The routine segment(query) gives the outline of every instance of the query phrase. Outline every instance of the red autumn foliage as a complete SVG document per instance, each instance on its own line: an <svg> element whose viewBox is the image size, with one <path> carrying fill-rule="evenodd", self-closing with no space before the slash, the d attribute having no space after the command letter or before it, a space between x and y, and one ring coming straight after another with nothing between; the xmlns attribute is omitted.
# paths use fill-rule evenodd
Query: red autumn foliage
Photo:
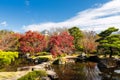
<svg viewBox="0 0 120 80"><path fill-rule="evenodd" d="M70 35L69 34L68 32L63 32L58 35L55 35L51 36L49 43L50 51L54 57L61 55L63 53L68 53L66 54L72 53L70 52L74 50L74 46L73 42L74 38Z"/></svg>
<svg viewBox="0 0 120 80"><path fill-rule="evenodd" d="M12 34L7 34L2 37L0 41L0 50L9 51L17 51L19 46L19 40L21 36L21 34L17 33L10 33Z"/></svg>
<svg viewBox="0 0 120 80"><path fill-rule="evenodd" d="M46 47L46 43L45 36L37 32L28 31L27 33L26 31L26 33L22 35L21 39L19 40L20 42L20 51L23 53L31 53L29 54L34 55L39 52L44 50Z"/></svg>

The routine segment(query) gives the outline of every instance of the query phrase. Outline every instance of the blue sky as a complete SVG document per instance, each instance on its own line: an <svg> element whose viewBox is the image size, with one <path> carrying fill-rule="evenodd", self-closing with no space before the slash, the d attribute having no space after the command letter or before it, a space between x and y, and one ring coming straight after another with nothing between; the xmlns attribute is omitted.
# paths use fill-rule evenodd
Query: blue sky
<svg viewBox="0 0 120 80"><path fill-rule="evenodd" d="M118 22L118 20L120 21L120 5L119 7L120 1L120 0L0 0L0 31L1 29L5 29L12 30L18 32L24 32L30 30L37 31L41 31L45 29L51 29L52 27L56 28L57 27L65 27L69 28L73 26L78 26L80 29L85 30L103 30L109 26L116 26L118 29L119 27L120 22ZM97 14L99 15L96 15Z"/></svg>

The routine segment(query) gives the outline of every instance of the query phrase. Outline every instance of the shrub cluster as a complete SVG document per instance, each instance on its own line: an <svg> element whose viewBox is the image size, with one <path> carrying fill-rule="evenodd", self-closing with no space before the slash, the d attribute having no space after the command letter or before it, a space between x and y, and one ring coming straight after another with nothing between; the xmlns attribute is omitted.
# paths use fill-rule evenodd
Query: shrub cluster
<svg viewBox="0 0 120 80"><path fill-rule="evenodd" d="M1 51L0 52L0 66L4 65L8 65L9 64L13 61L16 59L14 58L18 58L18 52L13 52L7 51L9 52Z"/></svg>

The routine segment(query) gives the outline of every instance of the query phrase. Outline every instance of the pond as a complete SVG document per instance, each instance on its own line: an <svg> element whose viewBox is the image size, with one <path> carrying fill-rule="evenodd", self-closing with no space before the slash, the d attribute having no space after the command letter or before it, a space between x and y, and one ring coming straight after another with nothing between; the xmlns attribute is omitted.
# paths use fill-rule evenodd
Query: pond
<svg viewBox="0 0 120 80"><path fill-rule="evenodd" d="M112 74L102 73L100 72L97 66L97 63L89 62L84 62L80 63L68 63L61 65L53 65L51 66L52 68L57 74L59 78L59 80L120 80L120 74L115 74L117 75L110 73Z"/></svg>
<svg viewBox="0 0 120 80"><path fill-rule="evenodd" d="M47 69L50 69L56 72L59 78L58 80L120 80L120 68L110 69L100 68L99 70L98 66L97 68L98 64L93 62L87 61L89 62L76 62L78 63L73 62L69 62L65 64L57 65L49 65L51 66ZM17 61L8 66L7 66L0 70L1 71L16 71L18 67L30 66L34 66L35 65L28 62L24 59L18 59Z"/></svg>

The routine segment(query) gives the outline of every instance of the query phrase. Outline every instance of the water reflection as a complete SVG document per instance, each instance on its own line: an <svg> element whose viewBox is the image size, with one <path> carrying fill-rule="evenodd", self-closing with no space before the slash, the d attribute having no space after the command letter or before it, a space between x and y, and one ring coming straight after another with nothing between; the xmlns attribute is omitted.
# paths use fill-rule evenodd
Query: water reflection
<svg viewBox="0 0 120 80"><path fill-rule="evenodd" d="M85 62L87 63L68 63L64 65L53 65L51 66L56 73L58 74L59 78L59 80L120 80L119 76L120 76L119 74L117 78L116 75L112 75L112 77L110 77L110 75L103 74L102 76L102 74L100 75L101 72L99 70L97 66L97 63L89 62Z"/></svg>
<svg viewBox="0 0 120 80"><path fill-rule="evenodd" d="M87 62L85 66L84 65L84 70L86 74L85 73L86 79L84 80L101 80L101 76L99 74L100 72L97 66L96 65L98 64L91 62Z"/></svg>
<svg viewBox="0 0 120 80"><path fill-rule="evenodd" d="M87 63L70 63L63 65L56 65L52 66L57 74L58 74L59 78L59 80L101 80L101 77L99 75L99 70L96 66L96 63L89 62Z"/></svg>

